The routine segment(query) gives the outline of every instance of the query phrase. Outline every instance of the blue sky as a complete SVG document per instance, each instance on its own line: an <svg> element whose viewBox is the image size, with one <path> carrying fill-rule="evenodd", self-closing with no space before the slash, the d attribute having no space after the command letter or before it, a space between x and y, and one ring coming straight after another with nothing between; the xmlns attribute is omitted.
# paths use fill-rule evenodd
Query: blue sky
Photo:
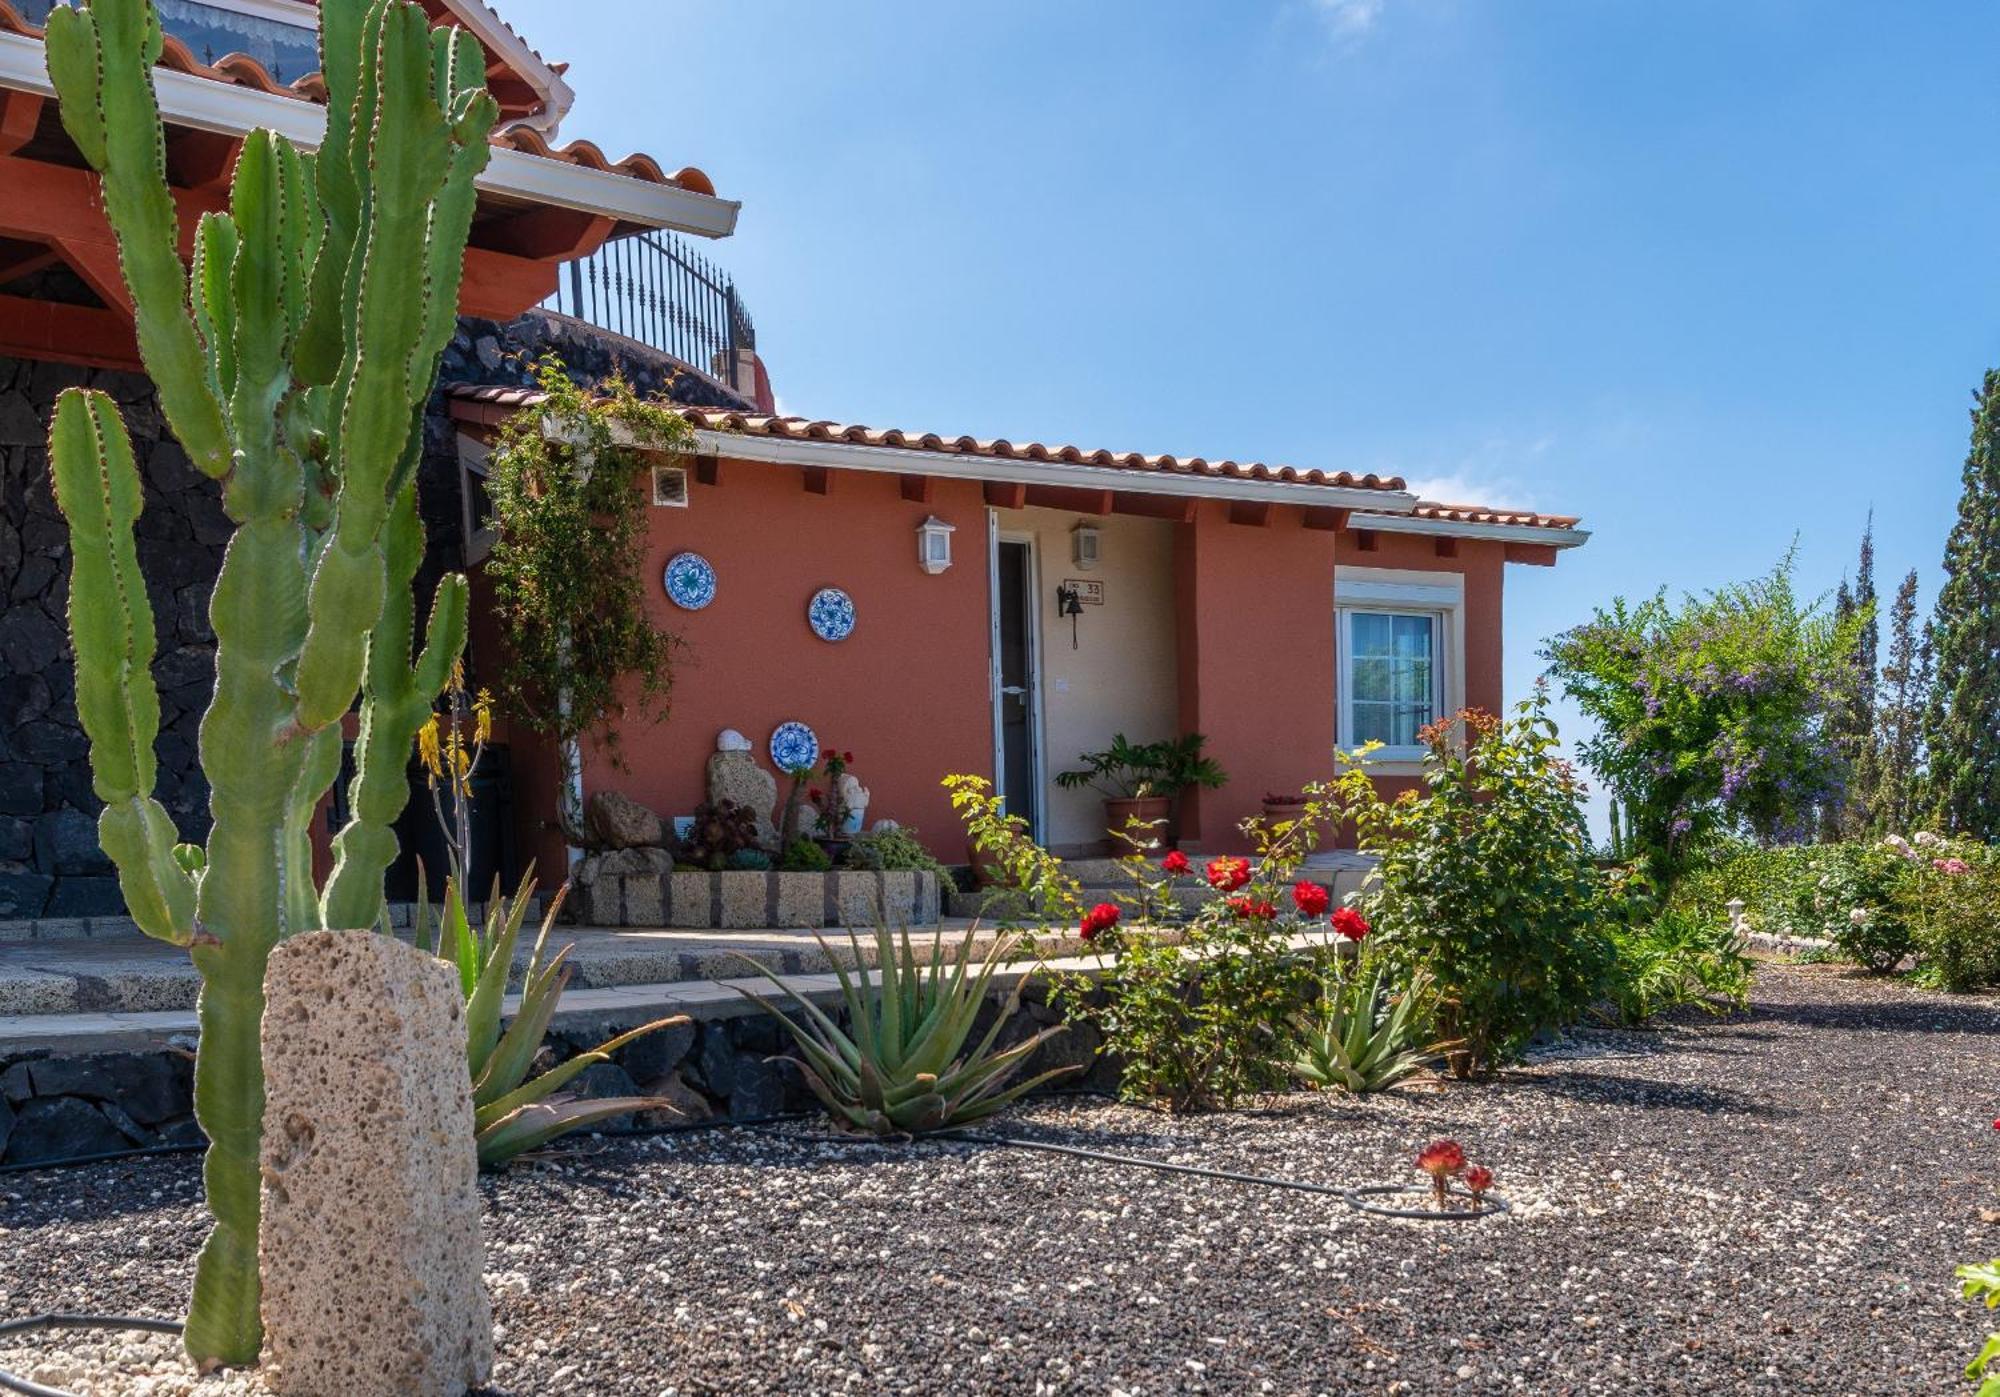
<svg viewBox="0 0 2000 1397"><path fill-rule="evenodd" d="M1851 562L1872 505L1885 592L1912 565L1933 585L1965 449L1969 391L2000 354L1998 9L1985 0L1932 0L1909 6L1813 0L1242 0L1227 3L823 4L813 0L500 0L505 15L551 58L568 60L580 100L564 134L701 167L745 206L738 235L712 248L745 293L784 408L876 424L1399 473L1446 495L1585 515L1595 539L1556 569L1509 570L1509 695L1533 681L1538 643L1614 594L1709 586L1766 569L1798 535L1803 587L1831 589Z"/></svg>

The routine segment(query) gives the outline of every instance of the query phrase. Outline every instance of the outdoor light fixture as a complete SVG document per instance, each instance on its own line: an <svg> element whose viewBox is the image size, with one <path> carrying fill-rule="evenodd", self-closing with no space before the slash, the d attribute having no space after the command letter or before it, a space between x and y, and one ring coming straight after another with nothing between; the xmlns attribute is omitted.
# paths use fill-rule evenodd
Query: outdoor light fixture
<svg viewBox="0 0 2000 1397"><path fill-rule="evenodd" d="M1069 617L1072 621L1072 633L1073 649L1079 648L1077 629L1083 606L1080 587L1065 583L1059 583L1055 593L1059 617Z"/></svg>
<svg viewBox="0 0 2000 1397"><path fill-rule="evenodd" d="M941 574L951 566L951 536L956 527L931 515L918 526L919 562L924 571L931 575Z"/></svg>
<svg viewBox="0 0 2000 1397"><path fill-rule="evenodd" d="M1072 530L1074 563L1079 569L1090 570L1098 566L1101 555L1101 531L1096 525L1080 521Z"/></svg>

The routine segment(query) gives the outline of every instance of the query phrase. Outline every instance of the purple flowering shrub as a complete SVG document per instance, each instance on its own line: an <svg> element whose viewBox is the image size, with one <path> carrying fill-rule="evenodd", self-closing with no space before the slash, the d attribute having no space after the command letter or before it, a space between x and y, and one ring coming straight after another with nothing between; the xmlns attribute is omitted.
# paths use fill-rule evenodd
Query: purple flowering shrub
<svg viewBox="0 0 2000 1397"><path fill-rule="evenodd" d="M1747 836L1764 845L1805 840L1816 807L1840 790L1847 775L1826 724L1829 709L1848 681L1861 618L1838 619L1817 604L1801 604L1793 592L1789 555L1769 576L1672 603L1665 591L1633 605L1621 598L1546 647L1553 674L1598 728L1580 753L1617 802L1633 855L1663 892L1731 835Z"/></svg>

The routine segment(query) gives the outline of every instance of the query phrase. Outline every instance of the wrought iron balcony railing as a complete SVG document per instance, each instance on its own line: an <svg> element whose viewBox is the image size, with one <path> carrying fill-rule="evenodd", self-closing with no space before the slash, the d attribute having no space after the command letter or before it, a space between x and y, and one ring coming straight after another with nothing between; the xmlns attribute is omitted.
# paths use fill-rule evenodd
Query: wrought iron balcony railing
<svg viewBox="0 0 2000 1397"><path fill-rule="evenodd" d="M606 244L599 252L565 265L557 291L543 307L646 344L711 375L747 399L756 391L746 353L755 349L754 324L730 278L673 234L662 232L634 236Z"/></svg>

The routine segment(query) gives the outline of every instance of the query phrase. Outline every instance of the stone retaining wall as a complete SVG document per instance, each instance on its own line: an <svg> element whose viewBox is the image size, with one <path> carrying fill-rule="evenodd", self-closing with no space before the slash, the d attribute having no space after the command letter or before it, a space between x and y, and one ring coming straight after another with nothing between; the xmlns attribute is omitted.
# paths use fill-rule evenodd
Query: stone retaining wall
<svg viewBox="0 0 2000 1397"><path fill-rule="evenodd" d="M665 873L601 874L572 890L571 913L581 924L610 927L667 927L679 929L735 929L847 927L870 928L881 922L891 926L935 926L940 918L939 878L931 872L883 872L840 870L823 873L744 871L709 872L677 870Z"/></svg>
<svg viewBox="0 0 2000 1397"><path fill-rule="evenodd" d="M10 1058L0 1052L0 1165L44 1163L147 1146L203 1142L192 1116L192 1042L152 1050L65 1056L44 1051ZM716 1119L749 1119L817 1107L792 1060L797 1055L788 1035L767 1014L752 1012L656 1032L639 1040L575 1078L571 1089L586 1097L651 1096L669 1101L673 1108L623 1117L592 1129L608 1133ZM1061 1080L1061 1086L1116 1089L1116 1062L1097 1058L1098 1037L1080 1025L1042 1045L1023 1068L1022 1079L1071 1062L1088 1070ZM537 1071L595 1045L634 1023L592 1023L587 1031L552 1030L537 1065ZM1005 1048L1061 1020L1036 984L998 1042ZM974 1026L970 1042L983 1036L1002 1000L996 991Z"/></svg>

